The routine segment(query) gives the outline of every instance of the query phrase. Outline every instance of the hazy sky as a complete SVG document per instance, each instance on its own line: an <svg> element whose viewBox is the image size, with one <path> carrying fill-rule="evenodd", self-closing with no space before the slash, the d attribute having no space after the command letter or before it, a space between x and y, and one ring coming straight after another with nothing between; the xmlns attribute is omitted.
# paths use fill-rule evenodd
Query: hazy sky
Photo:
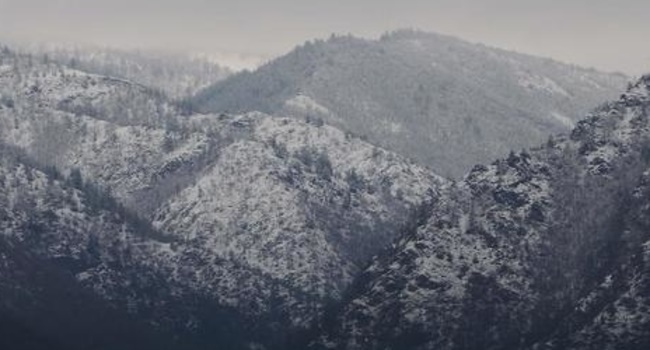
<svg viewBox="0 0 650 350"><path fill-rule="evenodd" d="M339 0L312 1L308 0L7 0L0 0L0 39L93 43L99 45L178 49L211 52L222 51L279 55L308 39L328 37L331 33L348 34L373 38L388 30L407 27L439 32L498 47L552 57L565 61L612 71L621 71L632 74L650 72L650 0Z"/></svg>

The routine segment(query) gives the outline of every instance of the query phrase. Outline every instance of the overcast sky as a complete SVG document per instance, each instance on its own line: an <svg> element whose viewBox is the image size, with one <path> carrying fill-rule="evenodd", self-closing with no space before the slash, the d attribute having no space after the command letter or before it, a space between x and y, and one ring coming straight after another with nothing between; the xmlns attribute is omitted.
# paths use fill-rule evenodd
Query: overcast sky
<svg viewBox="0 0 650 350"><path fill-rule="evenodd" d="M373 38L388 30L408 27L454 35L468 40L508 49L551 57L564 61L611 71L621 71L636 75L650 71L650 1L644 0L328 0L321 1L297 0L0 0L0 39L89 43L120 47L163 48L210 52L220 51L277 55L287 52L296 45L310 39L328 37L331 33L348 34Z"/></svg>

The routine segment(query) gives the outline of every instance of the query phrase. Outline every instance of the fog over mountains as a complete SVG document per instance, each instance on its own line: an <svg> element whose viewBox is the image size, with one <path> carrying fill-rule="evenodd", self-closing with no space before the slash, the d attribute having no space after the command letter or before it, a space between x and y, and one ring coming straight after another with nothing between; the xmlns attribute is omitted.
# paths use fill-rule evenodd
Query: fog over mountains
<svg viewBox="0 0 650 350"><path fill-rule="evenodd" d="M206 60L111 49L31 50L0 47L0 346L13 349L539 349L647 348L650 343L650 270L648 212L650 77L635 79L475 44L437 34L402 29L372 41L343 35L309 42L251 72L233 73Z"/></svg>

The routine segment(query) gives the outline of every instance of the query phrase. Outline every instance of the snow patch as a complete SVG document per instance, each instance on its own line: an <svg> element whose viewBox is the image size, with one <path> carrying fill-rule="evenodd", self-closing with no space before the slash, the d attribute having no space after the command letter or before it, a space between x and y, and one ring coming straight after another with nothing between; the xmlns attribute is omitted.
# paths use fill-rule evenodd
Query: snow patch
<svg viewBox="0 0 650 350"><path fill-rule="evenodd" d="M330 115L331 113L327 108L321 105L308 96L300 94L286 101L285 105L290 108L305 112L317 113L326 115Z"/></svg>
<svg viewBox="0 0 650 350"><path fill-rule="evenodd" d="M0 65L0 74L11 71L13 68L13 66L9 65Z"/></svg>
<svg viewBox="0 0 650 350"><path fill-rule="evenodd" d="M538 90L552 94L561 95L567 97L571 97L569 93L553 80L547 77L542 76L525 72L518 72L518 84L523 87L529 89L534 90Z"/></svg>
<svg viewBox="0 0 650 350"><path fill-rule="evenodd" d="M568 117L561 113L557 112L553 111L555 112L551 112L551 116L565 126L569 128L573 128L575 125L574 121L572 120Z"/></svg>

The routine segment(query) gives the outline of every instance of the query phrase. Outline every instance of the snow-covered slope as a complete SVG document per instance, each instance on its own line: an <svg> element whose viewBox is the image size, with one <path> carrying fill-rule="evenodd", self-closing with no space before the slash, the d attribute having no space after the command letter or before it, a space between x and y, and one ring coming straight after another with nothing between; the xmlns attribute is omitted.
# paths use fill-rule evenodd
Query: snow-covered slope
<svg viewBox="0 0 650 350"><path fill-rule="evenodd" d="M309 42L254 71L237 74L202 91L193 99L200 110L215 112L237 112L254 110L306 119L321 119L344 130L367 137L370 142L417 160L421 164L430 166L442 175L459 178L475 164L489 161L508 152L544 142L550 134L568 131L579 118L599 103L616 97L627 82L627 78L617 74L607 74L557 62L468 43L451 37L412 31L400 31L386 35L376 42L349 37L334 37L326 41Z"/></svg>
<svg viewBox="0 0 650 350"><path fill-rule="evenodd" d="M284 337L287 328L308 326L330 299L337 299L369 257L381 250L410 220L410 215L445 181L426 169L331 126L256 113L241 115L204 115L182 116L178 106L146 88L124 81L85 73L45 62L28 62L28 57L9 53L0 62L0 139L19 148L44 165L56 167L77 183L89 183L101 192L107 192L141 216L137 221L152 222L166 242L150 241L134 257L133 275L123 276L119 269L98 268L77 276L84 284L105 299L163 325L217 337L224 313L231 314L232 333L243 332L232 343L243 340L268 344ZM137 275L157 276L141 282L131 280ZM180 302L182 307L168 308Z"/></svg>
<svg viewBox="0 0 650 350"><path fill-rule="evenodd" d="M30 257L24 267L53 263L67 290L78 288L116 309L118 321L124 312L178 340L167 345L183 349L271 349L304 348L306 338L313 348L370 349L541 349L624 347L643 350L648 342L648 205L650 78L643 78L617 101L603 106L575 127L570 136L550 138L542 148L513 154L488 166L476 166L461 182L451 183L401 156L378 147L326 123L346 119L330 105L301 92L281 100L283 110L308 110L308 119L254 112L237 115L186 115L187 110L153 90L131 82L87 73L3 50L0 54L0 142L0 187L0 268L22 270L15 257ZM558 95L577 94L557 77L518 75L520 85ZM44 286L5 272L0 275L0 295L16 284L26 291ZM0 303L0 322L14 323L16 309ZM379 119L376 126L400 134L405 124ZM569 126L568 112L554 107L553 122ZM312 324L317 336L301 332ZM26 294L42 305L40 293ZM48 315L47 308L32 309Z"/></svg>
<svg viewBox="0 0 650 350"><path fill-rule="evenodd" d="M404 234L394 247L377 258L356 283L351 295L332 322L323 325L324 335L312 345L316 348L359 349L530 349L605 348L644 349L650 342L647 250L649 237L647 185L650 139L650 77L644 77L616 102L603 106L575 128L570 137L552 139L543 147L510 156L489 166L478 166L459 183L445 188L420 227Z"/></svg>
<svg viewBox="0 0 650 350"><path fill-rule="evenodd" d="M315 126L285 118L275 118L259 114L222 119L240 131L241 135L229 145L219 150L217 159L209 166L198 180L162 205L155 215L155 225L166 231L175 232L188 241L200 241L217 256L235 256L244 263L280 279L295 287L323 297L336 297L365 260L391 241L397 231L408 222L409 215L441 181L427 171L383 150L371 146L360 140L348 137L341 131L325 125ZM203 123L210 117L201 117Z"/></svg>

